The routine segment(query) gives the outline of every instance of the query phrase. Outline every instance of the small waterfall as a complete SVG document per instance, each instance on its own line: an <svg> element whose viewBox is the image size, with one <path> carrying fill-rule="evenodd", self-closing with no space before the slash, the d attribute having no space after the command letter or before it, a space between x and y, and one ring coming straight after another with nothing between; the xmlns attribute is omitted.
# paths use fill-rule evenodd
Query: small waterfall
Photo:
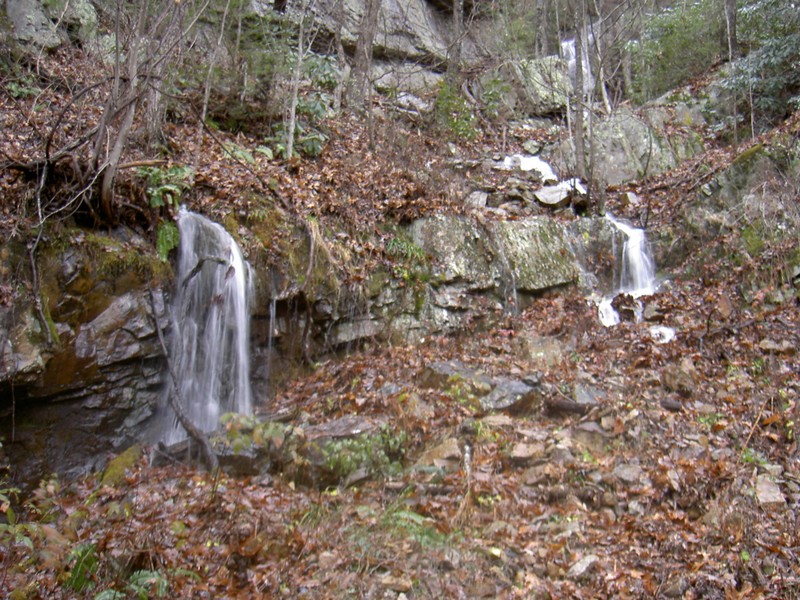
<svg viewBox="0 0 800 600"><path fill-rule="evenodd" d="M598 305L601 323L607 327L618 324L620 319L612 304L613 299L620 294L627 294L635 299L652 294L656 291L657 286L654 263L649 251L644 230L635 228L616 219L611 215L607 213L606 218L624 237L620 263L619 276L612 294L603 298Z"/></svg>
<svg viewBox="0 0 800 600"><path fill-rule="evenodd" d="M208 432L218 428L220 415L226 412L252 413L249 358L250 328L249 300L252 294L252 281L249 268L236 242L221 226L181 207L178 220L180 243L177 270L177 285L171 315L170 361L177 377L185 414L201 431ZM183 428L171 418L164 425L162 440L169 445L186 438ZM173 393L169 385L165 393Z"/></svg>
<svg viewBox="0 0 800 600"><path fill-rule="evenodd" d="M589 52L589 48L594 42L593 34L591 32L591 28L587 28L583 32L582 64L584 83L583 82L584 94L588 94L594 88L594 77L592 73ZM570 81L574 84L576 76L577 64L577 56L575 40L576 39L572 38L561 42L561 54L563 58L567 63Z"/></svg>
<svg viewBox="0 0 800 600"><path fill-rule="evenodd" d="M648 248L644 230L635 228L623 222L617 220L608 213L605 218L614 225L626 237L623 245L620 278L616 293L626 293L636 298L654 293L656 287L655 270L653 261Z"/></svg>

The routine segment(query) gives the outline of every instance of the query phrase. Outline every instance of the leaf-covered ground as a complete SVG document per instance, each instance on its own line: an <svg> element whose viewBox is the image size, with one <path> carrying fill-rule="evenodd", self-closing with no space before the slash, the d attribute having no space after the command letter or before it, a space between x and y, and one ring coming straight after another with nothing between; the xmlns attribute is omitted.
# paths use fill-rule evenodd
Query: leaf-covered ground
<svg viewBox="0 0 800 600"><path fill-rule="evenodd" d="M509 314L499 328L432 340L415 347L382 346L316 365L313 371L287 384L263 411L290 415L299 428L324 423L349 414L373 416L389 424L384 434L403 442L384 474L349 486L318 489L280 475L212 478L200 469L178 465L154 468L142 457L112 485L91 477L75 482L43 481L33 499L2 526L0 589L13 598L121 597L492 598L800 598L799 536L800 460L797 451L800 313L786 258L797 252L797 232L758 243L733 226L691 253L647 302L676 333L675 340L658 344L647 323L625 322L608 330L600 325L594 306L574 290L537 298L520 314ZM448 181L448 146L432 133L412 128L400 134L389 121L380 121L375 147L363 122L341 119L329 123L330 147L317 159L283 163L254 151L263 141L243 134L197 135L196 124L176 122L166 126L170 164L193 164L196 175L191 207L218 218L259 209L266 197L299 215L311 214L353 238L386 220L403 221L438 210L453 210L460 184ZM455 359L491 375L519 378L535 373L551 397L572 399L577 388L592 390L592 408L583 415L540 407L521 415L485 414L463 390L421 386L421 374L434 362ZM614 211L638 222L646 205L651 229L675 224L707 173L722 170L738 153L720 148L661 178L630 186L640 194L639 207L608 201ZM34 97L2 96L3 153L18 163L36 159L52 123L41 106L64 107L55 77ZM2 172L3 231L15 237L37 220L23 193L29 183L14 169ZM89 94L67 109L51 138L55 144L77 134L94 109ZM559 359L548 366L529 351L531 341L543 338L559 344ZM488 136L460 149L465 156L491 155L500 145ZM379 252L354 243L365 270ZM132 173L130 205L147 207ZM129 161L153 158L133 149ZM763 214L764 223L778 223L779 216ZM784 209L796 210L797 192ZM78 83L86 74L78 69L71 74Z"/></svg>

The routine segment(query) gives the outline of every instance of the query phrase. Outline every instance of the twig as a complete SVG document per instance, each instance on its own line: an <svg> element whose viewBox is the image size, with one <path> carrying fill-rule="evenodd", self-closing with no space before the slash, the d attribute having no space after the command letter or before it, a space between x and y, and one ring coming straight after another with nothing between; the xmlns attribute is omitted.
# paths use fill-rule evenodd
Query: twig
<svg viewBox="0 0 800 600"><path fill-rule="evenodd" d="M200 446L207 468L215 478L219 470L219 462L206 435L198 429L188 418L183 411L182 407L183 403L177 377L168 353L162 330L158 322L158 316L153 288L148 288L150 297L153 321L166 362L170 376L172 393L167 395L168 401L180 424L191 438Z"/></svg>
<svg viewBox="0 0 800 600"><path fill-rule="evenodd" d="M758 414L751 427L748 435L743 445L742 450L742 454L745 452L752 437L756 428L760 422L762 416L767 404L771 399L771 397L767 397L762 404Z"/></svg>

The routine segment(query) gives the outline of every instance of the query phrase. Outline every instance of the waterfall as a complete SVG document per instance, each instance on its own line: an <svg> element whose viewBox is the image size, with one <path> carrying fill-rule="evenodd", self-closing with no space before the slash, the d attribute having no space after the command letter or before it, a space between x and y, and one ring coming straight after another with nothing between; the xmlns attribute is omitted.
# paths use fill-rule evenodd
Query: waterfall
<svg viewBox="0 0 800 600"><path fill-rule="evenodd" d="M582 64L584 81L583 86L584 88L583 92L588 95L594 86L594 77L592 73L589 52L589 47L595 42L591 32L591 28L587 28L582 34L583 43L582 56ZM567 63L570 81L574 84L576 75L577 57L575 39L572 38L561 42L561 54L563 58Z"/></svg>
<svg viewBox="0 0 800 600"><path fill-rule="evenodd" d="M656 291L657 285L653 260L650 254L644 230L635 228L616 219L611 215L607 213L606 218L624 237L620 263L619 276L612 294L603 298L599 304L600 319L603 325L607 327L619 324L619 316L612 305L613 298L620 294L627 294L635 299L652 294Z"/></svg>
<svg viewBox="0 0 800 600"><path fill-rule="evenodd" d="M170 362L177 377L180 396L186 416L202 431L208 432L218 428L220 415L226 412L252 413L249 365L249 300L252 293L252 280L249 267L235 241L221 226L199 215L181 208L178 219L180 238L176 289L171 316ZM182 427L176 423L170 409L170 417L164 424L162 439L167 445L186 438ZM172 393L172 386L167 386L166 394Z"/></svg>
<svg viewBox="0 0 800 600"><path fill-rule="evenodd" d="M619 231L624 234L625 238L623 246L620 275L620 279L617 288L617 293L626 293L636 298L654 293L656 284L654 264L648 248L644 230L635 228L623 222L617 220L611 215L607 213L606 218Z"/></svg>

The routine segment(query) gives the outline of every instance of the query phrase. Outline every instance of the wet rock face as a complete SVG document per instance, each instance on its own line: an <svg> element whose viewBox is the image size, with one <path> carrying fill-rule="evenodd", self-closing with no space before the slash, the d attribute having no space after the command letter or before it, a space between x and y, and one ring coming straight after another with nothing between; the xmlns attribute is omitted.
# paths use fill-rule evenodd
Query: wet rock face
<svg viewBox="0 0 800 600"><path fill-rule="evenodd" d="M54 471L71 475L102 466L109 455L142 438L148 421L160 403L165 366L155 327L149 288L154 287L155 309L162 330L168 326L167 305L160 290L172 287L170 268L154 259L148 243L131 235L106 236L75 230L44 246L39 257L45 327L31 301L0 307L0 413L8 453L20 479L34 482ZM362 290L349 289L337 279L341 274L319 254L308 277L310 245L306 232L297 231L278 252L280 259L265 268L263 256L249 256L257 277L252 334L254 403L265 404L275 383L291 375L294 361L386 338L412 344L430 335L493 324L509 307L521 307L528 296L577 282L580 272L577 248L584 242L562 224L539 216L504 222L442 215L419 220L396 232L396 244L405 252L394 266L373 274ZM525 404L531 390L505 385L486 401L485 411ZM7 264L24 266L28 258L23 247L13 256L8 246L1 249ZM548 347L546 352L534 344L527 351L547 357Z"/></svg>
<svg viewBox="0 0 800 600"><path fill-rule="evenodd" d="M31 301L21 301L0 310L0 431L16 482L32 484L54 472L70 477L103 466L109 452L118 451L141 436L142 428L159 401L161 395L163 360L152 314L154 306L162 328L165 324L165 306L160 286L170 269L149 256L145 241L125 240L68 230L63 239L42 248L39 257L42 302L50 339ZM154 287L154 304L147 287Z"/></svg>

